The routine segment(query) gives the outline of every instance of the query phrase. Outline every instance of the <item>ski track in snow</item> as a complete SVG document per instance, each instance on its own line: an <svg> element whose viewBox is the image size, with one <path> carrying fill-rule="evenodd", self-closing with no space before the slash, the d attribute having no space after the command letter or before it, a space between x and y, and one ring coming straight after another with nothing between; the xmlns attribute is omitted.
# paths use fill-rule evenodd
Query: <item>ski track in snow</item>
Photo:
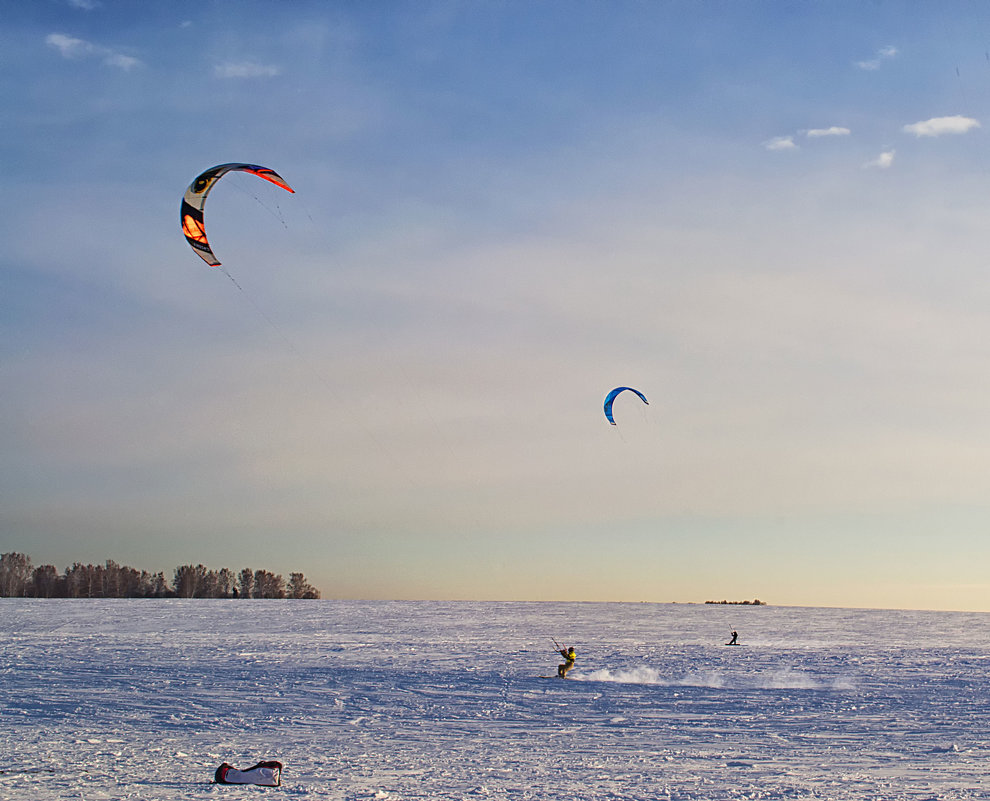
<svg viewBox="0 0 990 801"><path fill-rule="evenodd" d="M125 600L81 601L2 599L0 603L0 799L248 799L283 796L294 799L887 799L990 799L990 645L985 644L990 615L983 614L693 605ZM212 785L212 773L223 760L244 768L263 758L285 763L281 789ZM578 662L567 681L537 678L556 671L552 637L577 648ZM734 627L745 647L720 647Z"/></svg>

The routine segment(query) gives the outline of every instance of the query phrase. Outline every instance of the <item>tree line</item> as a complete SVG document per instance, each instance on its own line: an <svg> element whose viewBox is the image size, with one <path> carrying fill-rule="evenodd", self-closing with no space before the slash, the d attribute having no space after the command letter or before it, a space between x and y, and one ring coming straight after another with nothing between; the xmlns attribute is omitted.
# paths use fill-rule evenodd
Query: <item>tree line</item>
<svg viewBox="0 0 990 801"><path fill-rule="evenodd" d="M33 566L31 556L13 552L0 554L0 597L71 598L206 598L319 599L321 593L307 581L302 573L291 573L287 582L282 576L269 571L244 568L236 573L228 568L213 571L201 564L176 567L170 583L162 572L153 574L108 560L101 565L75 563L60 573L54 565Z"/></svg>

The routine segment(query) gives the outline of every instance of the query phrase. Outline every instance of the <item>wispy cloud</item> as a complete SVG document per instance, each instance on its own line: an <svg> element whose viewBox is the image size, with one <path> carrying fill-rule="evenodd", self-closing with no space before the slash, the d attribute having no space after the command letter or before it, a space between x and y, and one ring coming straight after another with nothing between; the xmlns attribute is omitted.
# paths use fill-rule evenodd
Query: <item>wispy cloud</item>
<svg viewBox="0 0 990 801"><path fill-rule="evenodd" d="M979 122L972 118L956 115L955 116L937 117L903 126L902 130L918 137L935 137L947 134L963 134L973 129L981 127Z"/></svg>
<svg viewBox="0 0 990 801"><path fill-rule="evenodd" d="M46 37L46 44L59 50L64 57L69 58L77 58L92 54L95 48L92 44L83 40L62 34L55 33Z"/></svg>
<svg viewBox="0 0 990 801"><path fill-rule="evenodd" d="M256 62L244 61L240 62L226 62L215 67L214 73L217 78L243 78L272 77L280 74L282 69L277 66L260 64Z"/></svg>
<svg viewBox="0 0 990 801"><path fill-rule="evenodd" d="M869 169L873 168L880 169L888 169L892 166L895 155L895 150L881 152L877 158L870 161L863 165L865 169Z"/></svg>
<svg viewBox="0 0 990 801"><path fill-rule="evenodd" d="M817 138L837 136L847 136L851 134L851 130L849 128L837 126L832 126L828 128L820 128L807 130L805 135L809 138Z"/></svg>
<svg viewBox="0 0 990 801"><path fill-rule="evenodd" d="M780 151L795 150L799 149L794 141L793 136L778 136L763 142L764 148L769 151Z"/></svg>
<svg viewBox="0 0 990 801"><path fill-rule="evenodd" d="M68 4L72 7L87 11L90 11L100 7L101 3L96 0L68 0Z"/></svg>
<svg viewBox="0 0 990 801"><path fill-rule="evenodd" d="M59 33L54 33L47 36L45 40L47 45L59 51L64 58L69 59L98 58L106 65L122 69L126 71L143 64L140 60L111 49L85 40Z"/></svg>
<svg viewBox="0 0 990 801"><path fill-rule="evenodd" d="M879 69L884 62L894 58L899 52L897 48L893 46L887 46L880 49L872 59L855 62L857 67L864 70L871 71Z"/></svg>

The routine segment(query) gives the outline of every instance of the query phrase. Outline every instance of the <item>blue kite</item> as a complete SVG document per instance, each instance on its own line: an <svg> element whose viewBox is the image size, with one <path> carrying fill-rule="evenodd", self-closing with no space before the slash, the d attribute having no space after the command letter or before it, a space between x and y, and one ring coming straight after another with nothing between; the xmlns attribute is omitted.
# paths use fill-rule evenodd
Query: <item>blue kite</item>
<svg viewBox="0 0 990 801"><path fill-rule="evenodd" d="M616 425L612 411L613 402L620 393L627 390L633 392L642 400L644 404L649 405L647 398L639 391L630 387L617 387L609 392L606 397L604 403L604 412L607 419L611 425Z"/></svg>

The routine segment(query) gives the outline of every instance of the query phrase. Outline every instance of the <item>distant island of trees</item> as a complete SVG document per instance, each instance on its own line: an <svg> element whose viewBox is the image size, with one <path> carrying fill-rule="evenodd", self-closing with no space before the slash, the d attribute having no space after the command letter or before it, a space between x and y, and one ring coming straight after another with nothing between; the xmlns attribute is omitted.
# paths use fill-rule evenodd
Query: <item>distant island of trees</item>
<svg viewBox="0 0 990 801"><path fill-rule="evenodd" d="M705 602L706 604L729 605L753 605L755 606L766 605L766 603L758 599L754 599L753 601L746 600L742 601L726 601L728 600L716 601L710 600Z"/></svg>
<svg viewBox="0 0 990 801"><path fill-rule="evenodd" d="M108 560L101 565L75 563L60 574L54 565L33 566L31 557L13 552L0 554L0 597L71 598L200 598L320 599L320 592L307 581L302 573L290 573L289 580L269 571L244 568L237 573L227 568L212 571L201 564L176 567L170 583L162 572L153 574Z"/></svg>

